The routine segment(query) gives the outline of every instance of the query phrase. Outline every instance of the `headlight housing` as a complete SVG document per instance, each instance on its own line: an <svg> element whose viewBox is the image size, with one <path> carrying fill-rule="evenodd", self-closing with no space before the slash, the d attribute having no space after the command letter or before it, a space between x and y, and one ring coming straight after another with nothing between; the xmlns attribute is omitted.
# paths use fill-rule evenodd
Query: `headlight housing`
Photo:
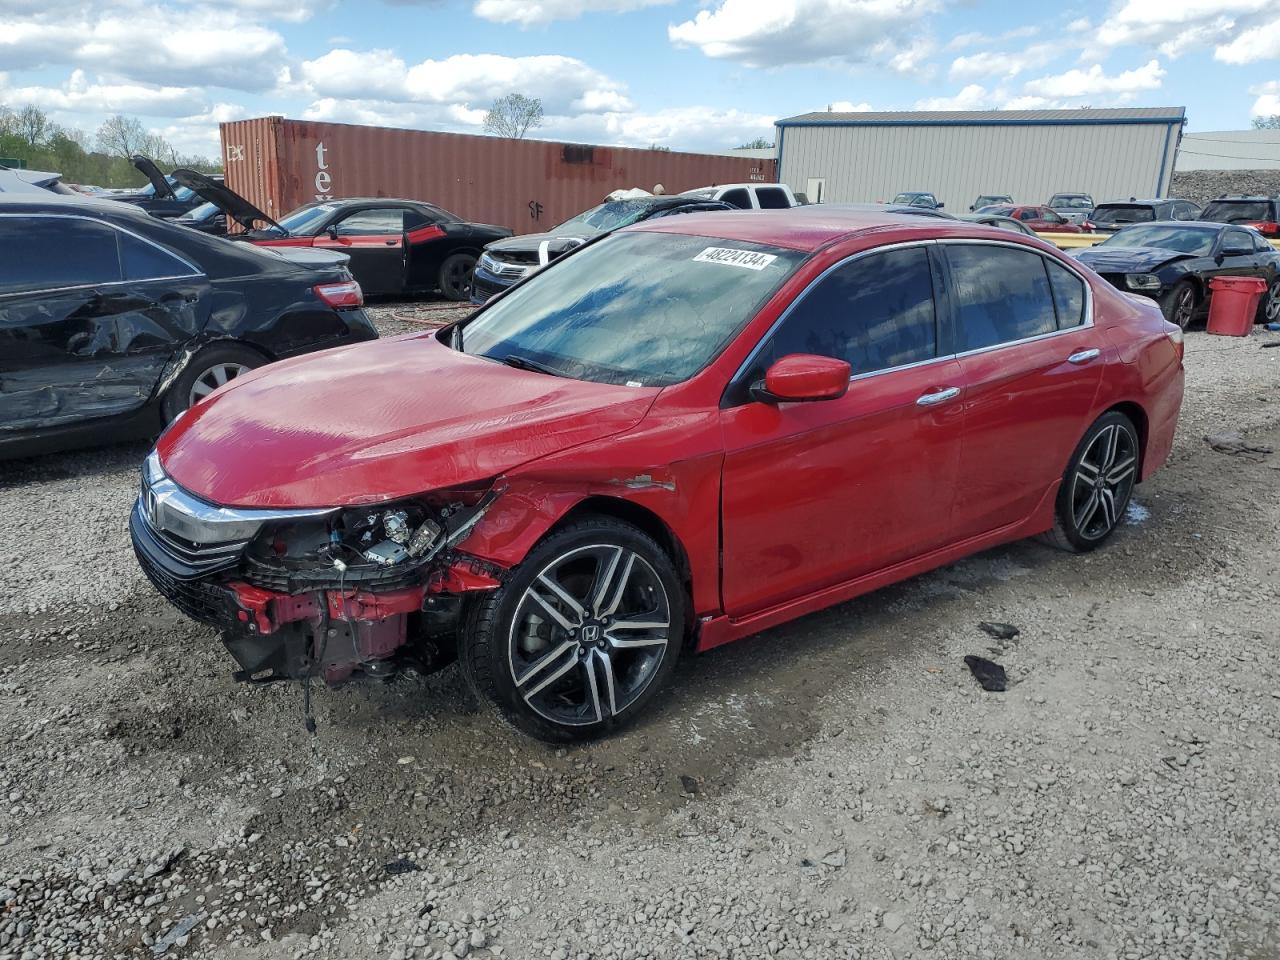
<svg viewBox="0 0 1280 960"><path fill-rule="evenodd" d="M1148 273L1132 273L1125 275L1126 285L1133 290L1145 291L1160 290L1162 283L1158 276Z"/></svg>

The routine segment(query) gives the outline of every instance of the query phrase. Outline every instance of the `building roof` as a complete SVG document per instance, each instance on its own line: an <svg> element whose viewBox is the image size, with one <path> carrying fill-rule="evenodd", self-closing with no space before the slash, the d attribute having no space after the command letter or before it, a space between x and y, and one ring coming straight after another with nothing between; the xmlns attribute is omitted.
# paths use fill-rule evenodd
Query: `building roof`
<svg viewBox="0 0 1280 960"><path fill-rule="evenodd" d="M777 127L800 126L980 125L1024 125L1182 123L1185 117L1185 107L1143 107L1131 108L1044 110L944 111L833 112L823 111L809 113L775 121Z"/></svg>

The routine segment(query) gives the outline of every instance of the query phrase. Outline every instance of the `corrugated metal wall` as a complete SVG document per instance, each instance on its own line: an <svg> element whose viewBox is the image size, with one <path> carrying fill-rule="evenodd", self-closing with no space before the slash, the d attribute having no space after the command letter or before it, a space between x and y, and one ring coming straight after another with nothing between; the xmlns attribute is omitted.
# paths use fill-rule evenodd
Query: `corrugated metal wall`
<svg viewBox="0 0 1280 960"><path fill-rule="evenodd" d="M1177 123L1130 124L924 125L892 124L868 126L791 126L780 128L779 180L803 192L813 178L825 179L826 202L872 202L889 200L899 191L925 190L934 192L952 212L964 212L979 194L1010 194L1020 203L1043 203L1055 192L1088 192L1099 202L1133 196L1149 198L1166 194L1178 142Z"/></svg>
<svg viewBox="0 0 1280 960"><path fill-rule="evenodd" d="M722 183L776 180L776 168L773 160L582 145L289 120L275 117L225 123L220 126L227 185L276 218L304 203L327 197L400 197L430 201L467 219L507 226L522 234L544 230L598 203L613 189L638 187L649 190L661 182L668 193Z"/></svg>

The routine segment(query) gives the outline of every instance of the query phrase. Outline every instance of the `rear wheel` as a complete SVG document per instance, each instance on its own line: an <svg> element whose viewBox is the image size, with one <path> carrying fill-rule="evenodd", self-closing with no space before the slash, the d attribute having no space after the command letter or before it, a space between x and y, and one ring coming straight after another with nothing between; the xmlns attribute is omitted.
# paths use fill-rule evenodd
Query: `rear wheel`
<svg viewBox="0 0 1280 960"><path fill-rule="evenodd" d="M469 299L472 283L472 275L477 259L470 254L458 253L449 256L443 262L440 269L439 286L441 292L448 300L461 301Z"/></svg>
<svg viewBox="0 0 1280 960"><path fill-rule="evenodd" d="M162 402L162 409L166 422L172 422L177 416L224 384L266 363L264 356L250 348L233 343L223 343L210 346L198 352L189 362L167 391Z"/></svg>
<svg viewBox="0 0 1280 960"><path fill-rule="evenodd" d="M1277 277L1271 284L1259 304L1258 321L1268 323L1280 322L1280 277Z"/></svg>
<svg viewBox="0 0 1280 960"><path fill-rule="evenodd" d="M1140 450L1138 434L1131 420L1123 414L1114 411L1106 413L1094 423L1079 444L1067 468L1056 502L1054 528L1042 537L1046 543L1073 552L1086 552L1094 549L1111 536L1127 508L1137 478Z"/></svg>
<svg viewBox="0 0 1280 960"><path fill-rule="evenodd" d="M502 587L477 602L470 611L460 644L462 672L477 694L492 700L508 720L532 736L552 742L586 739L610 731L641 713L673 673L684 640L685 596L681 581L669 557L655 541L630 524L604 517L579 521L549 536L533 550Z"/></svg>
<svg viewBox="0 0 1280 960"><path fill-rule="evenodd" d="M1189 280L1181 280L1167 293L1160 299L1160 307L1166 319L1185 330L1190 326L1198 305L1198 296L1194 284Z"/></svg>

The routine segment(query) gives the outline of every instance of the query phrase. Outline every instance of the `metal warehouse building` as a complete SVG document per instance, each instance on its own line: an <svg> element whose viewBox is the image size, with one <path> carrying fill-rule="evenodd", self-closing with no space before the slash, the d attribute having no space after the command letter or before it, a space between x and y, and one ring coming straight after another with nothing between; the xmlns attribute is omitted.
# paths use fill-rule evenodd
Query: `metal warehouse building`
<svg viewBox="0 0 1280 960"><path fill-rule="evenodd" d="M1182 107L1024 111L812 113L777 121L778 180L807 195L812 202L884 202L903 190L931 191L954 212L962 212L981 194L1009 194L1018 202L1043 203L1056 192L1087 192L1100 202L1116 198L1166 196L1186 112Z"/></svg>

